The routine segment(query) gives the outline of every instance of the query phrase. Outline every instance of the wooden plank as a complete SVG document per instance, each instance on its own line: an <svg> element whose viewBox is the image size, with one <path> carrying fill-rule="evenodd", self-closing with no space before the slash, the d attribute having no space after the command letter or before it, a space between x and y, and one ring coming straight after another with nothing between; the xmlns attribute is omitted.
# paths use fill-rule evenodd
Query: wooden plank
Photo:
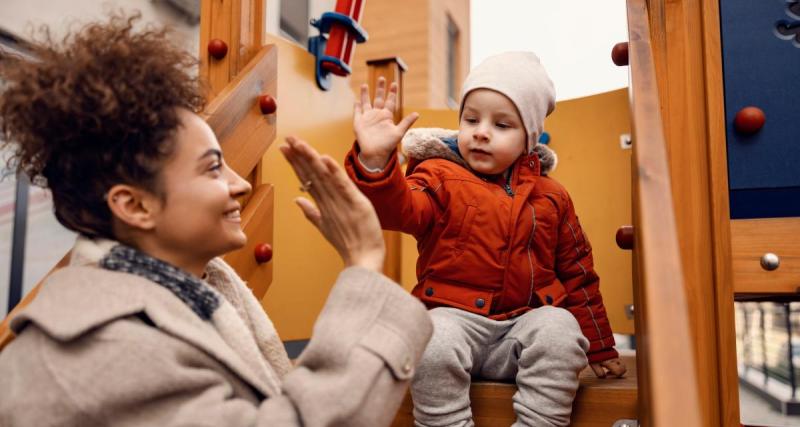
<svg viewBox="0 0 800 427"><path fill-rule="evenodd" d="M764 294L797 294L800 286L800 247L795 236L800 236L800 218L771 218L769 219L751 219L730 221L733 271L733 285L735 293ZM761 256L769 252L774 253L780 257L780 265L776 270L770 271L764 270L760 264Z"/></svg>
<svg viewBox="0 0 800 427"><path fill-rule="evenodd" d="M620 419L637 419L637 376L635 356L621 356L630 370L623 379L597 379L588 366L580 375L580 387L574 400L572 418L570 425L574 427L609 427ZM517 390L515 384L491 382L474 382L471 387L470 396L474 422L477 427L506 427L514 423L516 418L512 405L512 397ZM413 403L408 392L392 425L394 427L413 427Z"/></svg>
<svg viewBox="0 0 800 427"><path fill-rule="evenodd" d="M274 185L264 184L255 189L249 202L242 212L242 228L247 236L247 244L242 248L227 254L224 258L236 271L239 275L248 285L253 292L257 299L261 300L266 293L272 281L274 260L263 264L257 264L254 255L255 246L261 243L273 244L274 191Z"/></svg>
<svg viewBox="0 0 800 427"><path fill-rule="evenodd" d="M234 3L238 4L239 0L202 0L201 5L200 40L199 52L200 62L200 75L209 86L208 100L212 100L229 82L233 78L231 71L232 58L238 58L239 44L235 36L233 22L239 23L239 19L233 20ZM228 51L225 57L221 59L210 57L207 50L208 42L213 39L219 39L225 42L228 47Z"/></svg>
<svg viewBox="0 0 800 427"><path fill-rule="evenodd" d="M705 60L706 107L711 211L711 218L714 277L716 294L717 332L720 408L721 425L737 425L740 421L735 321L734 316L734 281L732 271L731 244L731 235L729 218L728 182L722 56L719 16L719 2L715 0L702 0L703 54Z"/></svg>
<svg viewBox="0 0 800 427"><path fill-rule="evenodd" d="M387 90L391 83L397 83L398 87L397 107L395 112L394 119L395 123L399 122L403 116L403 94L404 90L403 83L403 74L406 69L405 63L398 57L390 57L381 59L366 61L369 68L369 76L370 98L374 99L375 90L377 86L378 79L382 77L386 80L386 86ZM402 248L401 233L393 231L383 231L386 249L386 254L383 272L386 276L400 283L402 278Z"/></svg>
<svg viewBox="0 0 800 427"><path fill-rule="evenodd" d="M263 115L258 104L258 97L262 94L269 94L277 99L277 48L273 45L267 45L256 55L247 67L219 93L202 114L219 139L227 164L241 176L249 176L276 137L276 114Z"/></svg>
<svg viewBox="0 0 800 427"><path fill-rule="evenodd" d="M70 252L68 252L36 285L14 308L0 323L0 351L14 339L15 337L14 333L10 330L9 325L10 320L20 312L24 308L28 306L34 299L38 293L47 277L55 271L69 264L70 256Z"/></svg>
<svg viewBox="0 0 800 427"><path fill-rule="evenodd" d="M685 285L671 185L667 151L660 111L659 89L651 44L650 25L645 0L628 0L628 15L633 149L635 161L633 171L637 203L634 207L635 247L639 288L636 293L638 359L643 359L641 365L646 371L646 389L639 395L640 417L644 425L671 425L692 426L717 425L704 423L704 409L701 405L695 348L689 317L687 291Z"/></svg>

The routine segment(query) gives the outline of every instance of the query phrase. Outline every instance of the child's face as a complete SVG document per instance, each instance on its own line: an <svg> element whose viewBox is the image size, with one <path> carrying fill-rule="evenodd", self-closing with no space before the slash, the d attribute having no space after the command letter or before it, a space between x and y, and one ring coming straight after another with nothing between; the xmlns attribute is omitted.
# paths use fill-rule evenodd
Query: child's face
<svg viewBox="0 0 800 427"><path fill-rule="evenodd" d="M181 110L182 123L175 135L176 143L174 153L165 163L160 176L164 197L155 218L154 237L161 248L186 259L211 258L242 247L246 242L246 236L241 228L240 205L235 198L248 194L251 188L250 184L239 176L225 164L221 156L221 148L212 130L199 116L187 110Z"/></svg>
<svg viewBox="0 0 800 427"><path fill-rule="evenodd" d="M473 170L482 174L492 175L502 173L512 165L525 151L527 144L527 133L515 105L510 99L496 91L485 89L476 89L468 94L465 101L459 124L458 145L460 153Z"/></svg>

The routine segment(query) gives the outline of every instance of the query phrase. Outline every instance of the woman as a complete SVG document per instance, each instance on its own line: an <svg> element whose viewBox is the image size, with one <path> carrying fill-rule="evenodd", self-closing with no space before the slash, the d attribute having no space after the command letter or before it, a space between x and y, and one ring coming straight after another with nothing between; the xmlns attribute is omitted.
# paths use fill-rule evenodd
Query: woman
<svg viewBox="0 0 800 427"><path fill-rule="evenodd" d="M18 337L0 355L0 426L182 425L237 426L389 425L432 330L424 307L379 272L385 255L380 228L372 207L328 156L320 156L306 143L290 138L281 150L317 203L298 199L301 209L338 251L346 263L317 322L309 345L293 368L274 329L258 303L233 270L218 257L245 244L238 201L251 187L226 165L214 133L196 113L204 103L196 81L186 73L193 60L168 44L162 31L132 32L134 18L113 17L109 23L90 25L58 44L49 41L33 48L37 62L3 61L2 76L6 83L0 103L0 129L13 150L15 166L52 190L56 216L63 225L81 234L72 252L71 265L52 274L35 300L10 323Z"/></svg>

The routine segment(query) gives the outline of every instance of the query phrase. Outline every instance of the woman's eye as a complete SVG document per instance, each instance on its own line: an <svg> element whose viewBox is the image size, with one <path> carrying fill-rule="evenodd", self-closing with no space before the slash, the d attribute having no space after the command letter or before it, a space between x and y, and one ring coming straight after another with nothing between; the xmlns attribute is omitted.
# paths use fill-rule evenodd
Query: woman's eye
<svg viewBox="0 0 800 427"><path fill-rule="evenodd" d="M210 167L209 170L211 172L217 172L221 170L222 164L220 163L216 163Z"/></svg>

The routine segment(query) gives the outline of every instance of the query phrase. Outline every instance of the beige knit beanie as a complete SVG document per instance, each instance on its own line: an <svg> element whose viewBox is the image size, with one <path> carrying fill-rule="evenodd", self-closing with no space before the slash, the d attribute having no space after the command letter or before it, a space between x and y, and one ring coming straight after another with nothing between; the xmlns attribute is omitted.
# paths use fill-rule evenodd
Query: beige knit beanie
<svg viewBox="0 0 800 427"><path fill-rule="evenodd" d="M461 105L459 116L463 110L464 102L469 92L481 88L494 90L508 97L516 106L528 134L528 153L534 149L543 130L544 119L555 109L555 89L553 84L537 56L531 52L505 52L487 58L476 67L470 71L463 85L461 93Z"/></svg>

